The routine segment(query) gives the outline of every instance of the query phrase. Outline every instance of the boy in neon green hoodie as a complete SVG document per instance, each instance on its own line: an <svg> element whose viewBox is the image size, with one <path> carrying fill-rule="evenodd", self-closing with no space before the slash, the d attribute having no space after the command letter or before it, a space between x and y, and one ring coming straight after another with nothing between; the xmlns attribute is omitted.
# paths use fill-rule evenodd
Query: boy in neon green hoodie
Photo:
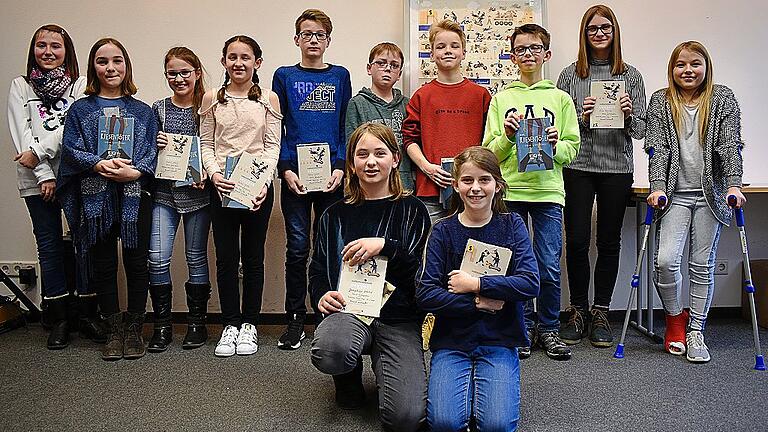
<svg viewBox="0 0 768 432"><path fill-rule="evenodd" d="M549 357L558 360L570 360L571 350L559 339L560 285L560 260L562 252L562 215L565 193L561 168L575 159L579 148L580 137L576 111L571 96L557 88L553 82L542 78L542 65L550 59L550 34L543 28L535 24L527 24L516 28L511 37L512 59L519 68L521 77L492 98L488 113L483 144L495 153L499 160L504 178L509 186L505 194L505 201L509 210L520 214L527 223L529 214L533 229L534 253L538 262L540 277L540 293L537 299L537 314L533 313L533 305L530 300L525 306L525 321L532 346L536 338ZM547 137L553 148L554 169L519 173L515 136L521 119L539 118L548 117L552 125L547 130ZM521 358L530 356L530 347L518 350Z"/></svg>

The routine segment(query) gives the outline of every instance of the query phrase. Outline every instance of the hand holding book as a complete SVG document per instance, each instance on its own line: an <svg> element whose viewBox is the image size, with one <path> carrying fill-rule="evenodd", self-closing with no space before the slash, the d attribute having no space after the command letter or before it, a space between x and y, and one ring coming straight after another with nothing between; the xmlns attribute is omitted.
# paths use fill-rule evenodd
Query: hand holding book
<svg viewBox="0 0 768 432"><path fill-rule="evenodd" d="M449 273L448 286L448 292L455 294L479 293L480 287L480 278L472 276L468 273L462 270L454 270Z"/></svg>
<svg viewBox="0 0 768 432"><path fill-rule="evenodd" d="M369 238L363 238L352 241L345 246L342 251L342 261L349 264L350 266L354 266L372 257L379 255L385 244L385 238L371 237Z"/></svg>

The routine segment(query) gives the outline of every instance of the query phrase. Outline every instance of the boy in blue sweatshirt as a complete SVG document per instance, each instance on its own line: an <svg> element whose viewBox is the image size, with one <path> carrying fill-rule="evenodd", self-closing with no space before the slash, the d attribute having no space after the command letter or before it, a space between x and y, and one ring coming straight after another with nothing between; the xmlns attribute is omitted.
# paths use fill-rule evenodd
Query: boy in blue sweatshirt
<svg viewBox="0 0 768 432"><path fill-rule="evenodd" d="M294 42L301 50L301 61L297 65L279 67L273 76L272 89L278 96L283 116L280 157L278 163L278 172L282 179L281 192L281 208L284 218L287 238L285 271L286 289L285 307L289 320L287 328L277 342L280 349L293 350L299 348L305 335L303 330L306 312L307 276L307 264L310 247L310 232L313 208L316 220L329 205L343 197L341 187L345 162L345 115L351 94L350 72L344 67L325 63L323 59L324 53L331 41L332 24L330 18L322 11L315 9L307 9L296 20ZM298 175L297 145L307 143L325 143L329 145L332 173L323 191L307 192ZM318 307L315 299L311 299L312 308Z"/></svg>

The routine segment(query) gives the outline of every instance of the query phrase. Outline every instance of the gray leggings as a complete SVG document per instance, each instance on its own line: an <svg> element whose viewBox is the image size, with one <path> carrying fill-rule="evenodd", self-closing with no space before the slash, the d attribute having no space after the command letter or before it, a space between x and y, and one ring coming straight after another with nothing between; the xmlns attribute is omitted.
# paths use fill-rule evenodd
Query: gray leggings
<svg viewBox="0 0 768 432"><path fill-rule="evenodd" d="M370 353L379 396L379 411L382 422L386 430L409 431L416 431L424 424L426 415L427 381L422 343L420 322L385 324L378 319L369 327L351 314L343 313L334 313L325 318L316 329L311 349L312 364L321 372L332 375L348 373L355 368L362 354Z"/></svg>
<svg viewBox="0 0 768 432"><path fill-rule="evenodd" d="M680 267L686 239L690 237L689 247L688 270L689 276L690 320L689 329L703 331L714 292L714 264L722 225L714 216L701 192L681 192L674 195L669 202L670 208L657 225L657 249L655 255L655 282L657 290L667 313L675 316L683 311L679 298L682 288L682 279Z"/></svg>

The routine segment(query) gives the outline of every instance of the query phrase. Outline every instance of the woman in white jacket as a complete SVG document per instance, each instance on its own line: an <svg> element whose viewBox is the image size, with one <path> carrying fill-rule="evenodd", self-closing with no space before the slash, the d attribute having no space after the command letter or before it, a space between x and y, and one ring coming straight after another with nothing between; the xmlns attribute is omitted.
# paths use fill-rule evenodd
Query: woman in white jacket
<svg viewBox="0 0 768 432"><path fill-rule="evenodd" d="M62 238L61 209L54 196L66 112L74 101L83 95L86 78L79 76L78 64L72 40L68 33L58 25L48 24L36 30L31 40L28 55L26 74L12 80L8 101L8 122L16 153L18 186L21 196L25 201L33 225L42 275L42 292L46 322L52 326L47 343L49 349L63 349L69 343L68 310L72 304L65 274L65 244ZM95 298L83 292L86 285L78 280L77 286L83 308L83 331L95 341L105 337L96 318L97 314Z"/></svg>

